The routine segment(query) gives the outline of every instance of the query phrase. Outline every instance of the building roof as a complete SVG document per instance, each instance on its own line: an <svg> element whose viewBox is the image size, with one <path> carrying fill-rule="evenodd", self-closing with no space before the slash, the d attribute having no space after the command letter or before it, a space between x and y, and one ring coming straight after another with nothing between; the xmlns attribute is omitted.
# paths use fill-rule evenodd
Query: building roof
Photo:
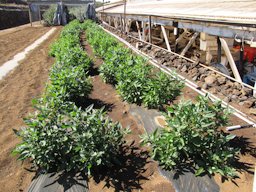
<svg viewBox="0 0 256 192"><path fill-rule="evenodd" d="M127 2L126 9L126 14L137 15L145 15L160 16L181 19L201 20L206 21L210 21L227 22L241 24L251 24L256 25L256 0L193 0L195 1L187 0L148 0L150 1L142 0L132 0ZM115 3L111 5L104 5L104 13L113 13L124 14L124 7L123 3L119 5ZM103 7L97 9L98 12L103 12Z"/></svg>
<svg viewBox="0 0 256 192"><path fill-rule="evenodd" d="M62 2L62 3L67 4L85 4L92 3L95 1L91 0L28 0L26 1L30 4L36 4L43 5L54 4Z"/></svg>

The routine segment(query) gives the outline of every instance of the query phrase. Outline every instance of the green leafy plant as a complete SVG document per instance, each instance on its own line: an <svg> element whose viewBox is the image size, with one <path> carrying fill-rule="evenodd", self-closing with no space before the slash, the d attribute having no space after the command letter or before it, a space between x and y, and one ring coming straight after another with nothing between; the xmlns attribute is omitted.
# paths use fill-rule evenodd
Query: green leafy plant
<svg viewBox="0 0 256 192"><path fill-rule="evenodd" d="M149 72L151 69L151 67L147 65L147 66L136 65L133 67L128 67L125 69L123 69L122 73L118 75L118 79L117 90L124 100L129 102L132 103L141 104L143 100L143 94L145 94L145 85L149 77Z"/></svg>
<svg viewBox="0 0 256 192"><path fill-rule="evenodd" d="M51 73L50 77L51 83L47 88L47 92L52 92L59 93L59 99L72 101L79 97L88 97L88 96L92 90L92 85L90 79L87 74L87 73L84 72L84 68L81 64L80 66L74 67L65 67L60 69L62 70L53 70Z"/></svg>
<svg viewBox="0 0 256 192"><path fill-rule="evenodd" d="M82 170L86 169L89 174L92 167L103 165L110 166L113 162L122 144L124 143L123 138L125 132L118 123L114 123L105 116L104 110L94 110L92 105L83 111L72 103L66 103L66 106L59 109L52 108L47 105L37 106L39 113L36 115L26 119L25 122L28 127L24 128L20 131L16 131L16 134L23 140L15 149L12 153L19 154L19 160L24 160L30 158L36 166L48 170L68 170L66 171L77 169Z"/></svg>
<svg viewBox="0 0 256 192"><path fill-rule="evenodd" d="M35 102L36 113L25 119L26 127L19 131L14 131L22 140L20 144L14 149L13 153L18 154L20 160L31 159L35 165L48 171L53 170L63 170L68 171L77 169L80 170L87 170L88 175L93 167L102 166L111 166L119 152L119 149L124 142L123 137L127 132L119 124L114 122L107 118L103 110L94 110L93 105L83 110L75 105L77 97L87 97L92 90L92 85L87 74L91 64L91 61L80 46L80 41L79 37L81 30L81 26L78 21L74 21L64 27L60 37L51 48L50 54L55 56L56 61L50 72L50 81L47 86L43 97Z"/></svg>
<svg viewBox="0 0 256 192"><path fill-rule="evenodd" d="M174 99L179 95L180 95L180 91L184 86L184 85L183 81L179 81L174 73L170 76L160 71L154 76L155 77L150 78L146 81L144 94L143 95L143 101L144 105L150 108L157 108L162 105L168 103L168 101L172 101Z"/></svg>
<svg viewBox="0 0 256 192"><path fill-rule="evenodd" d="M209 103L208 98L200 96L197 102L193 103L190 101L184 101L172 107L168 108L168 113L166 114L167 128L157 130L152 134L148 136L144 136L142 142L144 144L150 144L152 149L151 154L154 159L158 161L161 166L165 169L180 169L188 167L195 169L197 175L205 173L213 174L214 173L218 173L224 176L232 178L236 176L235 169L232 164L235 160L240 150L231 146L230 142L236 135L226 134L222 131L219 128L228 124L228 118L230 111L221 107L221 102Z"/></svg>
<svg viewBox="0 0 256 192"><path fill-rule="evenodd" d="M163 73L154 71L153 68L146 64L147 62L145 59L139 56L135 56L131 51L127 49L115 39L100 28L94 23L90 21L86 21L83 25L83 27L86 31L86 36L88 41L92 46L96 54L104 59L104 64L100 68L100 74L104 81L111 84L116 85L117 90L124 100L131 103L142 104L150 108L158 108L172 100L179 94L182 87L183 87L184 83L176 78L175 74L172 75L175 77L169 77Z"/></svg>

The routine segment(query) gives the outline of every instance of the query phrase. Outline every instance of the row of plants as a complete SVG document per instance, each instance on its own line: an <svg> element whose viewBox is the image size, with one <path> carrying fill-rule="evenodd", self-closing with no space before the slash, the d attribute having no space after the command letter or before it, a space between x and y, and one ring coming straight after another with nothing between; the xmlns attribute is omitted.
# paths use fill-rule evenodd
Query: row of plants
<svg viewBox="0 0 256 192"><path fill-rule="evenodd" d="M14 154L18 154L20 160L31 159L36 166L47 171L69 170L83 170L89 174L92 168L105 165L110 166L115 161L115 157L118 153L120 148L124 142L123 138L126 132L119 123L113 123L106 115L103 109L99 110L93 109L93 105L83 109L75 104L78 98L86 99L92 90L92 86L88 73L92 62L81 47L79 38L82 28L81 24L77 21L74 21L63 28L59 39L51 46L50 55L55 56L55 63L50 72L50 79L43 97L33 102L37 111L24 120L27 126L18 131L15 131L22 141L13 151Z"/></svg>
<svg viewBox="0 0 256 192"><path fill-rule="evenodd" d="M220 130L220 127L228 125L228 118L231 112L229 110L222 107L220 102L211 103L208 98L200 96L196 102L188 101L183 101L166 109L165 115L167 124L166 128L162 129L158 129L152 134L143 136L142 144L151 146L151 154L153 159L157 160L162 167L167 170L174 169L178 170L191 169L195 170L195 175L218 173L226 177L232 178L236 176L236 170L234 166L239 154L239 149L231 145L230 141L234 139L234 135L227 134ZM148 107L153 108L157 108L166 103L177 96L183 86L183 82L178 81L177 78L170 78L162 72L155 72L151 66L145 64L146 60L141 57L133 55L130 50L127 49L115 39L104 31L96 24L91 21L86 21L83 27L86 31L87 40L91 45L96 55L104 59L104 63L100 68L101 75L104 81L115 85L122 98L131 103L143 104Z"/></svg>
<svg viewBox="0 0 256 192"><path fill-rule="evenodd" d="M149 108L159 108L176 98L180 94L180 90L184 87L184 83L182 81L178 80L175 74L171 77L160 71L155 71L157 70L150 65L146 65L147 61L143 58L137 55L132 54L131 50L127 49L115 39L105 32L97 25L91 21L87 20L83 25L86 32L86 38L93 48L94 52L100 57L104 59L104 64L100 68L100 74L105 82L115 85L118 92L124 100L130 103L135 103L139 105L143 104L145 106Z"/></svg>

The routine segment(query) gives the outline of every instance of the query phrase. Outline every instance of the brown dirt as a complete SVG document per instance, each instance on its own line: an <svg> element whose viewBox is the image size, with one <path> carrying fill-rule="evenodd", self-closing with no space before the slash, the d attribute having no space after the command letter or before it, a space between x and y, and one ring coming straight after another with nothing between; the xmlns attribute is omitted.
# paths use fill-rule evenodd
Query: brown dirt
<svg viewBox="0 0 256 192"><path fill-rule="evenodd" d="M1 191L8 192L23 191L29 185L34 174L24 169L25 168L29 168L30 164L26 162L23 164L17 161L15 157L11 155L11 150L19 143L19 139L14 134L12 130L13 128L18 129L24 125L23 120L28 114L34 111L32 107L31 100L40 96L45 86L46 81L47 83L49 69L53 62L53 58L48 56L48 47L57 37L61 29L57 29L57 31L38 47L30 53L27 56L13 72L7 76L4 80L0 81L0 118L1 122L0 127L0 176L1 180L0 181ZM7 34L5 37L10 41L16 39L20 44L18 50L30 39L32 33L35 39L40 36L50 28L30 28L23 31L16 32L10 34L10 39ZM4 50L6 45L1 44L0 50ZM10 42L15 49L15 43ZM3 41L3 36L0 37Z"/></svg>
<svg viewBox="0 0 256 192"><path fill-rule="evenodd" d="M6 34L6 31L0 31L0 66L6 62L7 61L11 59L18 53L22 51L36 40L39 38L48 31L49 31L50 28L40 26L32 27L26 25L15 30L8 30Z"/></svg>
<svg viewBox="0 0 256 192"><path fill-rule="evenodd" d="M229 133L236 134L239 139L235 144L242 147L242 153L239 157L239 162L242 162L237 164L241 171L238 175L240 178L235 179L231 181L223 181L220 175L213 176L220 187L220 192L235 192L248 191L252 191L253 181L254 167L256 164L256 128L248 128L244 129L236 130ZM182 95L177 98L173 103L178 103L182 99L186 100L189 99L195 102L195 98L199 95L197 93L188 87L185 87L182 91ZM232 114L230 121L231 125L242 125L247 124ZM235 104L235 108L236 107L243 112L248 113L248 109L242 107ZM226 130L223 128L224 132Z"/></svg>
<svg viewBox="0 0 256 192"><path fill-rule="evenodd" d="M134 141L133 147L139 148L133 152L129 152L124 160L124 167L116 168L110 171L110 175L106 174L104 178L100 180L96 179L90 179L89 184L89 190L92 192L96 192L101 191L108 192L133 189L131 191L151 191L160 192L167 191L169 192L174 191L170 182L160 175L159 171L158 171L156 162L153 161L146 157L147 158L139 156L146 150L138 145L140 140L139 135L145 133L143 127L138 126L136 122L133 118L128 111L129 105L121 100L117 94L115 88L111 85L105 84L97 73L95 73L92 81L94 89L90 96L90 99L97 103L100 103L107 107L109 116L112 120L117 121L121 123L123 127L129 127L131 131L130 135L126 137L126 141L129 145ZM103 62L101 59L95 58L93 53L91 48L87 43L85 47L87 53L94 59L94 68L99 67ZM131 161L130 166L125 167L125 165ZM106 170L101 170L102 172L106 172ZM142 164L142 167L137 165ZM111 185L107 187L109 183Z"/></svg>

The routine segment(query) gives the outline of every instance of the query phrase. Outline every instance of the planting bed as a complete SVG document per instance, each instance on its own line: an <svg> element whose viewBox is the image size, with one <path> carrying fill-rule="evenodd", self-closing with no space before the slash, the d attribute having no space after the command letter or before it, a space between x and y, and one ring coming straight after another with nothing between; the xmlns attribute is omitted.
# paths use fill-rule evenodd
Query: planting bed
<svg viewBox="0 0 256 192"><path fill-rule="evenodd" d="M145 43L141 43L135 39L130 36L128 36L113 28L106 25L104 27L114 33L121 37L131 44L135 47L138 42L140 43L138 49L157 61L159 65L163 66L176 71L184 77L196 83L200 88L204 89L217 96L241 111L248 115L256 121L256 99L252 95L252 89L245 87L243 88L241 84L235 82L215 72L200 65L179 57L162 49L149 45Z"/></svg>
<svg viewBox="0 0 256 192"><path fill-rule="evenodd" d="M11 155L11 151L20 140L13 134L13 128L17 129L24 125L23 118L34 111L31 100L40 96L42 93L48 78L49 69L53 62L52 58L48 56L48 50L49 46L57 37L61 29L57 29L49 38L38 47L26 56L26 57L16 69L9 75L4 78L0 83L0 118L1 122L0 127L0 173L1 181L0 179L1 191L9 192L24 191L30 183L34 174L24 169L26 168L30 168L30 164L27 161L23 164L17 160L17 158ZM11 45L8 49L13 49L13 52L9 50L9 51L13 56L15 51L20 51L24 47L34 40L50 29L48 28L35 28L25 27L24 32L21 30L12 32L0 36L1 40L7 39ZM1 55L6 50L9 45L3 46L0 43ZM6 58L8 57L2 56L0 62L3 63ZM17 41L13 43L13 39ZM15 38L16 34L18 38Z"/></svg>
<svg viewBox="0 0 256 192"><path fill-rule="evenodd" d="M157 69L145 66L145 60L132 54L114 40L102 33L97 33L98 28L88 28L91 24L81 25L76 20L62 30L61 37L52 47L50 52L55 58L55 62L49 74L50 78L45 90L36 106L39 110L26 121L27 128L17 133L22 139L22 143L16 147L15 151L20 154L21 159L31 158L37 166L46 171L59 173L63 170L69 172L67 179L52 177L52 185L46 186L38 179L42 189L47 191L50 187L62 185L66 190L77 184L69 171L73 170L92 175L88 181L89 191L160 191L173 191L177 183L183 185L194 184L195 183L179 180L174 184L160 174L158 163L149 157L149 152L152 146L140 146L140 136L155 129L156 125L150 124L153 120L149 114L158 114L169 105L178 104L175 109L186 118L190 118L177 107L182 98L189 99L194 101L197 94L187 87L182 88L182 95L177 97L183 83L178 83L176 79L169 79ZM21 122L21 117L27 116L27 112L34 112L29 104L32 97L38 97L46 81L49 68L54 61L48 55L48 46L58 34L54 33L49 40L40 46L15 70L13 74L0 83L1 93L2 111L6 109L7 113L0 114L4 123L1 127L1 152L0 165L2 179L1 183L5 191L22 190L26 188L33 175L17 167L17 162L9 155L11 150L18 141L12 133L11 128L18 128L25 125ZM240 179L222 183L219 174L214 175L221 191L251 191L253 178L253 164L255 160L255 133L253 129L235 130L234 134L245 137L232 140L232 145L241 146L240 163L236 162L235 167L242 172L238 174ZM222 108L214 104L216 108L208 107L206 103L198 109L209 116L210 125L206 120L203 127L212 131L212 126L217 127L212 121L211 117L214 113L208 111L221 110L214 115L222 118ZM232 116L230 121L234 124L244 123ZM218 161L217 166L221 167L227 161ZM127 126L132 133L126 135L124 131ZM218 192L218 187L212 182L212 189ZM26 160L23 167L30 169L30 165ZM218 141L224 151L228 153L227 148ZM218 158L218 151L210 148L213 152ZM147 106L158 110L149 110L142 106ZM31 186L30 191L37 191L34 185ZM201 175L197 180L204 180L205 176ZM176 138L177 144L180 145L179 141L182 136ZM115 85L107 84L102 80L109 81ZM86 33L81 33L81 29L86 29ZM224 142L223 137L215 136ZM102 111L102 106L106 112L106 116ZM219 154L226 158L221 150ZM206 146L199 146L203 151ZM202 130L193 124L195 129ZM32 66L28 60L34 61ZM212 138L213 133L207 132ZM190 148L196 152L197 148ZM250 163L247 168L245 163ZM95 38L95 34L101 37ZM89 106L93 103L93 109ZM119 121L121 125L114 123ZM170 176L169 172L164 174ZM210 141L214 146L215 142ZM112 45L112 49L107 49ZM173 130L177 130L173 125ZM229 173L225 169L225 174Z"/></svg>
<svg viewBox="0 0 256 192"><path fill-rule="evenodd" d="M251 128L250 129L246 129L234 131L233 133L241 137L239 142L235 143L235 145L241 146L242 150L242 155L240 155L240 161L244 163L248 163L250 168L247 169L245 165L240 167L241 169L245 168L245 170L246 171L242 171L239 175L240 179L235 179L233 183L231 182L225 182L223 183L220 178L220 176L216 175L215 178L220 187L221 192L222 191L251 191L252 187L254 166L255 158L255 147L256 139L255 137L256 133L255 129ZM193 91L189 88L185 88L183 92L183 95L185 98L194 99L195 94L192 94ZM241 124L245 123L244 122L240 120L233 116L232 116L230 122L234 125ZM122 37L125 38L129 40L135 45L135 41L134 41L122 34ZM241 107L245 112L247 110Z"/></svg>
<svg viewBox="0 0 256 192"><path fill-rule="evenodd" d="M40 37L48 31L50 30L50 28L42 27L43 26L31 27L27 25L21 27L0 31L0 58L0 66L7 61L11 59L12 59L13 56L22 51Z"/></svg>
<svg viewBox="0 0 256 192"><path fill-rule="evenodd" d="M156 162L153 161L145 155L143 153L146 149L139 146L140 137L138 136L144 133L144 128L137 123L129 111L130 106L125 102L123 102L113 86L104 83L98 73L98 68L103 62L100 58L95 57L90 46L85 42L85 49L88 54L94 61L94 70L92 83L94 88L93 91L89 97L89 101L93 102L96 107L100 107L105 106L111 119L120 122L123 127L128 127L131 129L132 133L126 137L127 145L127 150L121 155L124 155L122 165L113 169L99 170L98 178L91 179L89 183L89 191L95 192L102 191L131 190L137 191L141 190L146 191L154 191L158 192L167 191L175 191L168 180L161 176L158 170ZM134 151L128 149L130 144L134 147ZM112 186L107 189L108 183Z"/></svg>

